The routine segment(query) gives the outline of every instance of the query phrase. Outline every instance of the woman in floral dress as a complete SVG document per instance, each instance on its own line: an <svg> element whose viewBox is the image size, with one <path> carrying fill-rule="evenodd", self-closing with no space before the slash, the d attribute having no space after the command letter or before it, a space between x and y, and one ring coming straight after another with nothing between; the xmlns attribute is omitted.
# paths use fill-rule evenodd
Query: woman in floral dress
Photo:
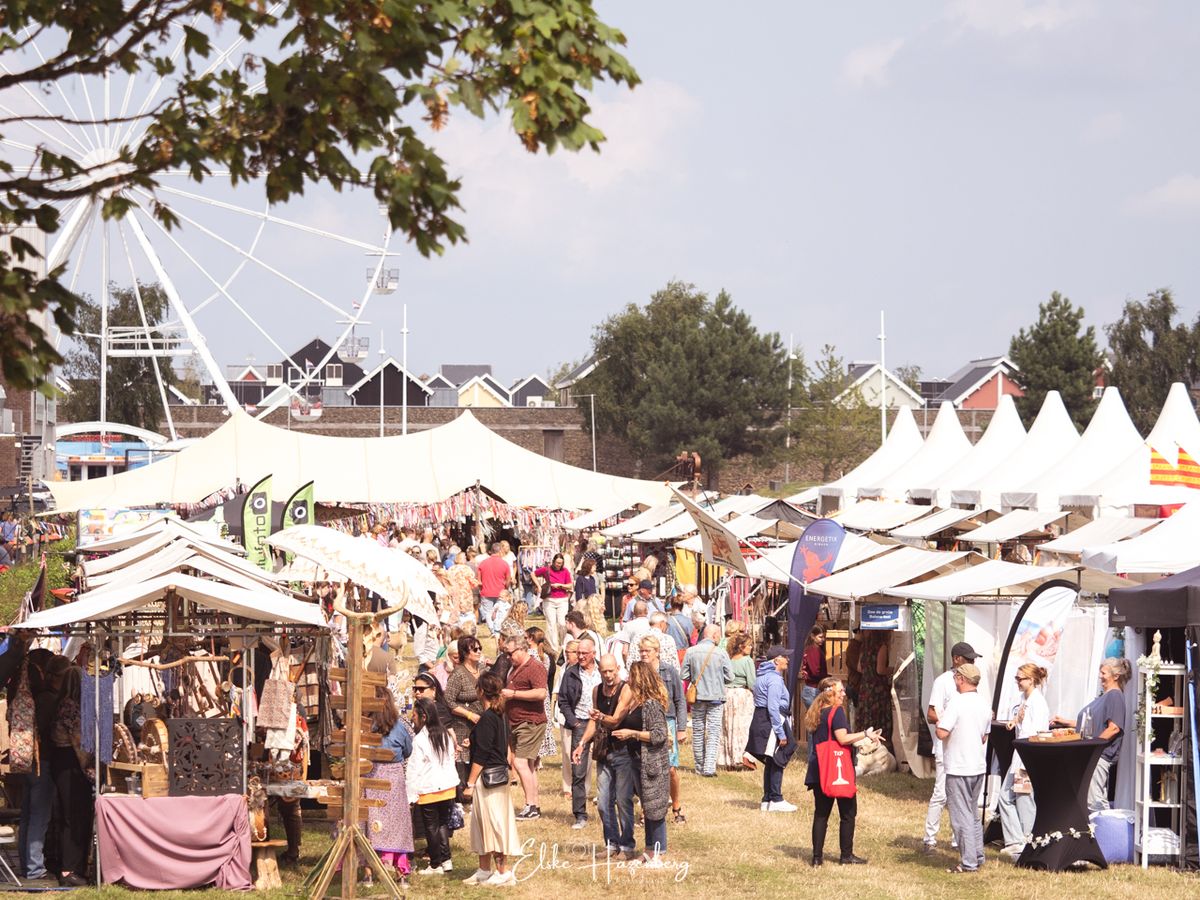
<svg viewBox="0 0 1200 900"><path fill-rule="evenodd" d="M381 749L392 750L393 760L386 762L376 761L367 777L387 780L392 787L385 791L366 789L365 797L385 800L385 805L368 809L367 838L380 857L384 865L394 867L401 884L406 884L414 848L411 811L407 802L406 761L412 751L413 737L408 724L399 713L391 691L385 688L376 688L376 696L384 700L384 709L372 715L372 731L383 736Z"/></svg>
<svg viewBox="0 0 1200 900"><path fill-rule="evenodd" d="M863 647L859 661L859 668L862 676L859 691L859 700L855 707L855 726L859 731L871 727L878 729L889 742L892 736L891 668L889 654L889 631L868 631L864 638Z"/></svg>
<svg viewBox="0 0 1200 900"><path fill-rule="evenodd" d="M450 622L465 628L469 625L473 628L475 623L475 593L479 586L479 580L474 570L467 563L466 553L460 553L455 556L454 564L444 572L448 583L447 609L451 612Z"/></svg>

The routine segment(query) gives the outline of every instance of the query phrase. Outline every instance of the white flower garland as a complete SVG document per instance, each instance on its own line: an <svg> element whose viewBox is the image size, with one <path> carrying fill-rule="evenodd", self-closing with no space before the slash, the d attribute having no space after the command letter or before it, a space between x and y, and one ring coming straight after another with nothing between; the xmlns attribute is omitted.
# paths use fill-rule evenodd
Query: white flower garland
<svg viewBox="0 0 1200 900"><path fill-rule="evenodd" d="M1068 836L1075 839L1082 839L1086 832L1070 827L1065 835L1062 831L1054 831L1041 836L1027 835L1027 843L1036 848L1048 847L1051 843L1064 840ZM1090 824L1086 830L1087 837L1095 839L1095 826Z"/></svg>

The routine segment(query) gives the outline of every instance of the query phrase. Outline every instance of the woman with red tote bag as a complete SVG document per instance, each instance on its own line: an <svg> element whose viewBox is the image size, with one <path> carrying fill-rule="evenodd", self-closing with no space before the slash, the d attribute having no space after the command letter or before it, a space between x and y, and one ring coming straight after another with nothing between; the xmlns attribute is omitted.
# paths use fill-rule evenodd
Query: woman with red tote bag
<svg viewBox="0 0 1200 900"><path fill-rule="evenodd" d="M840 864L864 864L868 861L855 855L853 849L857 802L855 792L855 754L853 744L867 737L878 739L878 732L873 729L850 734L848 719L843 706L846 694L842 681L828 677L819 683L817 696L807 711L805 721L810 737L810 751L805 783L813 793L815 805L812 829L813 852L812 866L820 866L823 862L823 852L828 822L835 800L839 810Z"/></svg>

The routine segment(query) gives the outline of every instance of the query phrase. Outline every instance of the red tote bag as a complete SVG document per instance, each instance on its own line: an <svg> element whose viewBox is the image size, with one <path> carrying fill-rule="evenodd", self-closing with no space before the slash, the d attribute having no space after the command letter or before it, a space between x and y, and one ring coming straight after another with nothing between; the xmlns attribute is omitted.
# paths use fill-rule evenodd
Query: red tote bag
<svg viewBox="0 0 1200 900"><path fill-rule="evenodd" d="M827 740L816 745L816 753L818 764L821 790L827 796L833 798L848 798L856 795L855 772L850 748L839 743L834 736L832 724L835 708L830 707L827 723Z"/></svg>

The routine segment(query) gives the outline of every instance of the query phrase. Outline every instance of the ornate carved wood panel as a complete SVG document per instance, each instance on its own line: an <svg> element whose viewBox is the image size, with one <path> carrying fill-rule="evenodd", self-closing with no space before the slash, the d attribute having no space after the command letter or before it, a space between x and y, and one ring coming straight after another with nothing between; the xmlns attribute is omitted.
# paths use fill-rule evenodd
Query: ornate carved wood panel
<svg viewBox="0 0 1200 900"><path fill-rule="evenodd" d="M211 796L242 792L242 775L241 726L237 720L230 718L190 719L168 719L169 745L169 796Z"/></svg>

